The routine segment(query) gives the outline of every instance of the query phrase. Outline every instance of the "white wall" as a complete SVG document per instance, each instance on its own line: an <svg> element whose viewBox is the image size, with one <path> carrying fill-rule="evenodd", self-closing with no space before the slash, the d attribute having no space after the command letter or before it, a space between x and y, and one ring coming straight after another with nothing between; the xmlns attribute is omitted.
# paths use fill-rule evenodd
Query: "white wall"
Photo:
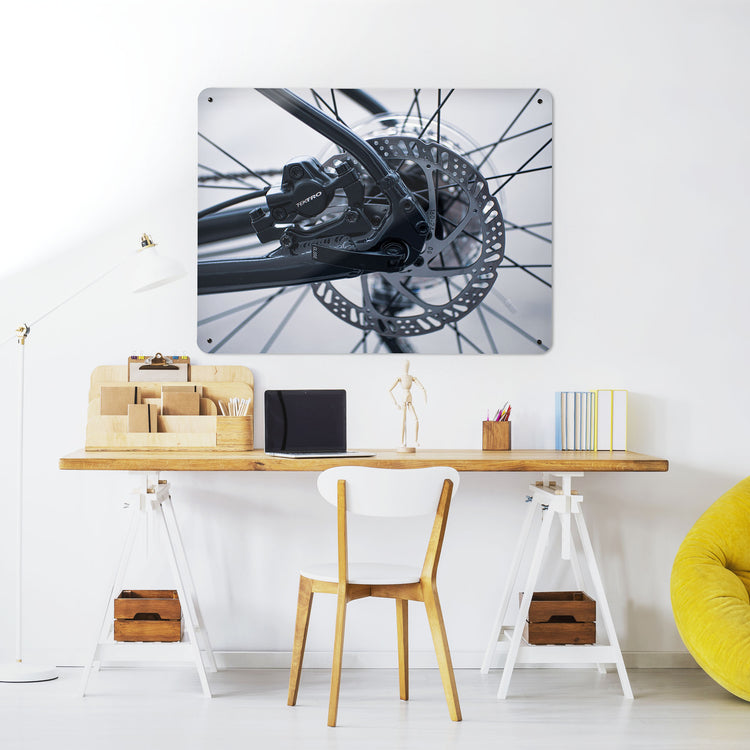
<svg viewBox="0 0 750 750"><path fill-rule="evenodd" d="M207 86L335 85L364 87L418 85L547 88L555 97L555 249L554 346L546 356L416 357L411 366L430 392L422 427L425 447L480 447L480 421L487 408L507 398L513 402L515 447L552 448L554 390L622 386L631 392L631 448L670 459L669 474L587 476L582 484L589 519L623 649L660 655L683 651L669 605L669 573L678 544L699 514L724 490L746 475L748 394L747 171L750 162L747 35L750 7L741 1L555 2L292 2L258 3L136 0L120 5L71 0L65 4L36 1L19 7L2 40L4 166L1 340L130 251L144 230L192 268L195 256L194 166L197 93ZM27 346L26 479L26 655L78 664L92 641L126 519L121 502L134 479L126 473L59 472L57 459L83 445L88 377L95 365L123 362L130 352L187 351L196 363L242 363L254 370L258 393L267 387L344 386L350 389L352 445L394 445L399 427L386 390L401 367L400 357L211 356L196 346L194 274L184 281L136 301L121 292L120 277L110 277L37 326ZM298 562L322 555L333 535L331 510L314 494L313 475L190 474L171 476L196 581L214 645L218 650L287 651L291 645ZM520 520L527 475L464 475L445 546L440 586L450 640L458 664L478 664ZM1 349L0 387L5 396L1 457L5 491L0 506L0 592L11 602L15 564L16 345ZM367 601L353 606L347 638L352 652L389 651L394 644L391 606ZM319 603L310 631L309 649L322 652L330 647L333 608ZM12 656L13 606L0 607L0 658ZM423 617L414 612L413 648L429 652L429 635ZM134 576L131 586L150 586L157 564ZM549 584L563 585L566 579L549 571Z"/></svg>

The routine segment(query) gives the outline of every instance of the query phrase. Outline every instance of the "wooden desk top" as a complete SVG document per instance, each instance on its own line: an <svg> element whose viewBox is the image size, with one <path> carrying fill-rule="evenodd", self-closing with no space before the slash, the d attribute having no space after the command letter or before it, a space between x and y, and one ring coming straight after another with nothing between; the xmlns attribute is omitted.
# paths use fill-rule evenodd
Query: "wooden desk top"
<svg viewBox="0 0 750 750"><path fill-rule="evenodd" d="M440 465L450 466L460 471L489 472L663 472L668 470L668 460L628 451L569 451L535 450L486 451L477 449L417 449L416 453L402 453L392 450L375 450L374 457L313 459L287 459L268 456L261 450L240 452L180 451L145 452L141 451L91 451L79 450L60 459L58 468L73 470L175 471L319 471L338 465L353 465L390 468L415 468Z"/></svg>

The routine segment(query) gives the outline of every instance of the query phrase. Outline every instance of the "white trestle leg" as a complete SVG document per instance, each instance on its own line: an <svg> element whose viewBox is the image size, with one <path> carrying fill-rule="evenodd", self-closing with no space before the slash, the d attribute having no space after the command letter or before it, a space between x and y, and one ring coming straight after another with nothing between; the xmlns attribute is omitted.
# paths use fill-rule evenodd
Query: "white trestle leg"
<svg viewBox="0 0 750 750"><path fill-rule="evenodd" d="M583 496L572 490L572 479L583 476L581 472L553 473L561 482L550 481L548 473L544 475L543 481L531 486L527 500L530 504L522 525L518 543L509 569L501 601L486 650L481 670L485 674L489 671L496 651L500 645L506 652L503 673L498 691L498 698L506 698L515 665L523 663L546 664L596 664L601 673L606 673L606 664L615 664L624 696L629 699L633 696L603 585L582 511ZM550 544L551 530L555 516L559 518L561 535L561 559L570 562L578 589L584 589L584 575L573 538L573 520L583 554L585 565L594 590L597 606L608 642L604 644L534 646L522 641L523 630L544 558ZM534 545L528 572L523 580L519 579L521 563L531 541L532 524L541 514L541 523ZM523 594L513 626L504 625L514 593L520 583Z"/></svg>
<svg viewBox="0 0 750 750"><path fill-rule="evenodd" d="M98 669L101 663L107 661L125 662L130 661L191 661L195 664L203 694L207 697L212 697L206 674L205 658L209 671L216 672L217 666L200 611L194 585L171 500L169 484L155 475L145 474L145 486L136 493L136 499L128 504L132 513L129 527L105 605L104 614L92 655L85 669L82 684L82 696L86 692L92 668ZM187 641L175 643L126 643L113 641L113 602L122 587L138 534L145 533L148 545L159 536L152 532L163 529L167 544L167 555L175 580L175 587L178 593Z"/></svg>

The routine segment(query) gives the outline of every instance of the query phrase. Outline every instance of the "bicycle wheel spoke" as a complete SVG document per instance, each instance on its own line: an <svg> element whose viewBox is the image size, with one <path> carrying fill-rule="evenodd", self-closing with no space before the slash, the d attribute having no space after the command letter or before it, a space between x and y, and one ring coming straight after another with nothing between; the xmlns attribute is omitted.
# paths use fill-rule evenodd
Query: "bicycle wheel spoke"
<svg viewBox="0 0 750 750"><path fill-rule="evenodd" d="M491 147L489 151L485 154L478 166L479 170L488 160L497 147L503 140L513 126L518 120L534 99L538 94L540 89L536 89L526 102L518 113L498 139Z"/></svg>
<svg viewBox="0 0 750 750"><path fill-rule="evenodd" d="M342 121L339 115L336 101L335 92L333 88L330 89L330 94L336 119L340 122Z"/></svg>
<svg viewBox="0 0 750 750"><path fill-rule="evenodd" d="M552 127L552 122L549 122L512 135L507 135L494 142L473 148L464 152L464 156L469 156L489 148L495 148L499 145L524 136L548 127Z"/></svg>
<svg viewBox="0 0 750 750"><path fill-rule="evenodd" d="M438 117L442 109L452 94L454 93L455 89L451 89L442 101L439 93L438 97L439 101L438 107L436 110L427 122L417 137L421 139L435 118Z"/></svg>
<svg viewBox="0 0 750 750"><path fill-rule="evenodd" d="M262 298L258 299L224 310L220 313L198 320L197 325L201 326L232 315L238 312L255 307L292 291L292 288L281 288L273 293Z"/></svg>
<svg viewBox="0 0 750 750"><path fill-rule="evenodd" d="M335 97L333 98L334 106L332 107L316 90L311 88L310 90L319 109L327 109L330 114L332 114L337 121L346 126L346 124L343 119L339 116L335 103ZM333 95L333 89L331 89L332 97Z"/></svg>
<svg viewBox="0 0 750 750"><path fill-rule="evenodd" d="M363 309L367 307L373 307L371 296L369 290L369 282L366 276L361 276L360 281L362 291ZM363 347L363 353L367 353L367 340L369 335L375 331L370 330L366 330L355 347L350 351L355 354L359 348ZM384 314L388 314L394 301L399 295L398 290L386 304ZM378 336L378 342L372 353L377 353L384 345L384 341L382 336ZM377 275L383 282L382 275Z"/></svg>
<svg viewBox="0 0 750 750"><path fill-rule="evenodd" d="M542 350L546 351L550 348L543 344L541 340L536 338L519 326L508 319L508 318L492 308L485 302L482 306L483 311L495 317L500 320L506 325L519 334L528 340L539 346Z"/></svg>
<svg viewBox="0 0 750 750"><path fill-rule="evenodd" d="M416 103L415 101L417 112L418 118L421 128L423 121L423 117L421 109L419 97L422 89L415 89L415 97Z"/></svg>
<svg viewBox="0 0 750 750"><path fill-rule="evenodd" d="M472 233L464 228L460 232L459 234L464 235L479 243L482 243L482 239L477 235ZM459 224L453 221L445 216L441 216L441 220L451 225L456 229L459 228ZM456 238L453 238L452 242L455 242Z"/></svg>
<svg viewBox="0 0 750 750"><path fill-rule="evenodd" d="M489 306L485 305L484 310L500 320L506 325L537 346L544 351L548 351L549 347L543 344L541 340L536 338L522 328L511 321L506 317Z"/></svg>
<svg viewBox="0 0 750 750"><path fill-rule="evenodd" d="M370 287L367 275L362 275L360 279L362 289L363 309L368 307L377 309L374 304L370 292ZM394 292L379 312L387 316L393 314L393 304L400 295L399 289L395 289ZM384 279L382 275L378 274L377 278L385 285L394 286ZM410 276L405 282L407 284L411 277Z"/></svg>
<svg viewBox="0 0 750 750"><path fill-rule="evenodd" d="M485 353L475 342L470 339L458 329L458 325L455 323L451 323L447 326L455 332L456 336L458 351L459 355L463 353L463 348L462 343L464 342L474 349L476 353L482 354Z"/></svg>
<svg viewBox="0 0 750 750"><path fill-rule="evenodd" d="M531 162L537 156L553 141L550 139L542 146L517 169L510 177L492 192L493 197L501 190L516 176L521 173L525 166Z"/></svg>
<svg viewBox="0 0 750 750"><path fill-rule="evenodd" d="M546 237L536 232L531 231L531 227L551 226L552 222L541 222L523 225L519 225L511 222L506 218L505 221L506 227L506 231L512 231L517 230L521 231L548 243L552 242L551 238Z"/></svg>
<svg viewBox="0 0 750 750"><path fill-rule="evenodd" d="M488 176L485 177L486 180L501 179L507 177L514 177L520 174L526 174L541 171L552 169L551 165L546 166L534 168L524 170L518 170L514 172L510 173L506 173L498 175Z"/></svg>
<svg viewBox="0 0 750 750"><path fill-rule="evenodd" d="M437 142L440 143L440 136L441 114L442 107L441 100L441 89L438 89L437 95L437 99L438 105L436 112L437 116L436 123L437 121L436 135L437 133Z"/></svg>
<svg viewBox="0 0 750 750"><path fill-rule="evenodd" d="M310 291L310 286L307 285L283 318L266 343L261 350L261 353L267 353L270 348L283 330L302 302L306 296Z"/></svg>
<svg viewBox="0 0 750 750"><path fill-rule="evenodd" d="M367 346L366 344L368 336L370 332L368 331L361 336L356 345L350 350L350 354L356 353L361 348L363 349L363 353L367 353Z"/></svg>
<svg viewBox="0 0 750 750"><path fill-rule="evenodd" d="M235 157L222 148L203 134L199 132L198 135L208 143L230 159L240 166L251 175L259 179L270 187L271 183L259 174L250 169Z"/></svg>
<svg viewBox="0 0 750 750"><path fill-rule="evenodd" d="M392 314L393 310L393 306L396 300L402 295L400 293L397 289L384 306L384 313L388 315Z"/></svg>
<svg viewBox="0 0 750 750"><path fill-rule="evenodd" d="M213 348L209 350L209 353L214 353L218 351L239 332L252 320L258 315L277 297L284 291L281 288L278 292L267 298L261 306L241 322L218 343Z"/></svg>
<svg viewBox="0 0 750 750"><path fill-rule="evenodd" d="M244 188L254 190L260 189L258 187L246 182L239 175L233 174L227 174L206 165L199 163L198 167L211 173L214 177L229 181L236 181L241 184L235 187L229 186L211 186L201 182L201 178L199 175L199 186L203 188L210 187L222 187L225 189L240 189Z"/></svg>
<svg viewBox="0 0 750 750"><path fill-rule="evenodd" d="M460 331L459 331L457 323L451 323L447 326L453 329L455 333L456 337L456 342L457 350L459 354L463 353L462 340ZM448 277L444 277L444 281L447 299L450 300L451 298L450 283Z"/></svg>
<svg viewBox="0 0 750 750"><path fill-rule="evenodd" d="M412 305L426 310L430 307L424 301L408 288L405 281L399 281L393 286L397 288L401 296L410 301Z"/></svg>
<svg viewBox="0 0 750 750"><path fill-rule="evenodd" d="M478 318L488 340L491 349L493 354L499 354L496 344L492 335L490 329L480 305L476 310Z"/></svg>
<svg viewBox="0 0 750 750"><path fill-rule="evenodd" d="M500 141L500 143L505 143L532 133L543 129L552 126L552 122L548 122L538 126L533 127L518 133L511 135L507 135L503 137Z"/></svg>
<svg viewBox="0 0 750 750"><path fill-rule="evenodd" d="M449 324L448 327L453 329L456 336L456 345L458 354L463 354L463 348L462 341L460 333L456 324Z"/></svg>
<svg viewBox="0 0 750 750"><path fill-rule="evenodd" d="M414 95L402 123L400 133L404 133L406 124L412 112L416 108L420 128L423 124L421 110L419 104L419 94L422 89L414 89Z"/></svg>
<svg viewBox="0 0 750 750"><path fill-rule="evenodd" d="M551 288L552 284L528 269L532 267L551 267L551 265L527 265L518 263L512 259L506 254L503 259L502 263L499 267L499 269L517 268L523 271L547 287ZM510 265L504 265L507 261Z"/></svg>

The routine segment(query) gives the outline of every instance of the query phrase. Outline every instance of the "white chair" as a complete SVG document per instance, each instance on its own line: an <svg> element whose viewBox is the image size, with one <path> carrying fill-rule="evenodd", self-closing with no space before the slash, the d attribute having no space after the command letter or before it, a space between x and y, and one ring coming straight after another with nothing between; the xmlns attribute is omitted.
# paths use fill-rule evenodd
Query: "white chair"
<svg viewBox="0 0 750 750"><path fill-rule="evenodd" d="M437 467L399 470L346 466L326 470L318 477L318 490L327 501L337 507L338 563L311 566L301 571L292 662L287 705L296 704L312 601L314 592L337 594L337 610L328 719L328 726L336 726L343 650L346 606L349 601L370 596L396 599L400 698L408 701L408 600L424 602L451 719L460 722L461 714L451 659L436 586L437 568L444 536L452 492L459 484L458 471L447 467ZM350 563L347 542L347 511L358 515L400 518L435 514L422 568L382 563ZM415 544L424 545L426 540L415 540Z"/></svg>

